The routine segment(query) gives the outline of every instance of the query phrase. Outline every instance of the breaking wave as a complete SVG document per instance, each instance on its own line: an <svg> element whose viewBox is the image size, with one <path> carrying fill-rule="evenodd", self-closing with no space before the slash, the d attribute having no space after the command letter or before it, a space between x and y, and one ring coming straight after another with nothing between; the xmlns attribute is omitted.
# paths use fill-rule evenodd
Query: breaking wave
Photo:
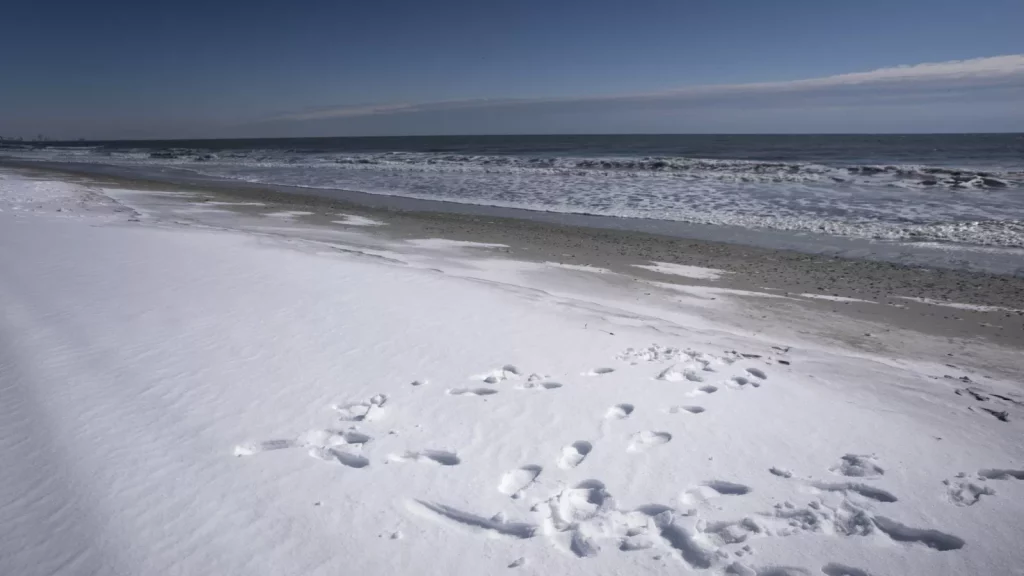
<svg viewBox="0 0 1024 576"><path fill-rule="evenodd" d="M664 220L817 233L895 241L930 241L1018 248L1024 247L1024 170L893 164L787 162L659 156L606 156L498 155L433 152L335 152L307 149L258 149L25 147L21 149L0 149L0 154L45 160L106 163L120 165L173 166L209 176L270 184L354 191L536 210Z"/></svg>

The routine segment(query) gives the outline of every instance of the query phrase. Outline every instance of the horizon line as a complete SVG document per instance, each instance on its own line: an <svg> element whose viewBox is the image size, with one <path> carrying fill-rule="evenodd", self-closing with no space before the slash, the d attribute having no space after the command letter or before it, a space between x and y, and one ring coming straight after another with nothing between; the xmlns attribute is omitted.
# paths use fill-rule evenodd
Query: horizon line
<svg viewBox="0 0 1024 576"><path fill-rule="evenodd" d="M939 132L748 132L644 132L574 133L476 133L454 134L362 135L330 136L285 136L174 138L81 139L40 140L16 139L0 137L0 147L8 143L15 143L23 145L84 145L91 144L141 142L196 142L219 141L300 140L346 140L369 139L438 138L495 138L590 137L614 136L618 137L639 136L683 136L732 137L756 136L775 137L842 136L963 136L1024 135L1024 131Z"/></svg>

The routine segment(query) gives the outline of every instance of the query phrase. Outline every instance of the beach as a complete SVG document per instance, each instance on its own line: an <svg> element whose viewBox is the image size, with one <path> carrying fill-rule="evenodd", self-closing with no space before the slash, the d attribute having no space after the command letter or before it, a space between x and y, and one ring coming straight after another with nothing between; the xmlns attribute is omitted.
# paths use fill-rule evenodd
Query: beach
<svg viewBox="0 0 1024 576"><path fill-rule="evenodd" d="M0 551L2 573L314 574L418 572L436 574L685 572L748 575L1012 574L1019 569L1024 466L1021 375L1022 277L950 268L932 268L510 217L377 206L247 185L211 185L9 165L0 169L1 381L5 399L0 408L0 518L9 535Z"/></svg>
<svg viewBox="0 0 1024 576"><path fill-rule="evenodd" d="M388 224L360 229L389 241L428 237L461 241L504 244L503 253L521 260L570 264L605 269L656 282L700 284L702 280L639 268L653 261L712 268L731 272L716 278L714 284L723 288L788 297L760 300L769 309L789 304L816 311L834 312L859 321L875 322L960 340L979 339L1019 348L1024 340L1024 276L943 267L910 265L860 258L765 248L736 242L708 241L625 229L609 229L602 221L579 222L574 218L543 220L514 211L496 211L492 213L459 212L460 205L432 202L388 202L392 197L353 194L341 200L306 189L285 189L233 181L185 180L124 174L82 165L7 163L37 173L54 171L93 185L158 191L172 189L190 192L173 211L196 203L241 216L257 217L261 214L284 211L307 212L291 219L324 231L344 229L329 215L341 211ZM216 214L204 210L191 215L174 213L175 218ZM776 320L783 325L786 321L785 310Z"/></svg>
<svg viewBox="0 0 1024 576"><path fill-rule="evenodd" d="M235 191L276 192L394 210L508 218L576 227L614 230L900 264L1024 276L1024 138L1016 134L907 135L590 135L344 138L165 141L124 141L1 146L4 161L92 174Z"/></svg>

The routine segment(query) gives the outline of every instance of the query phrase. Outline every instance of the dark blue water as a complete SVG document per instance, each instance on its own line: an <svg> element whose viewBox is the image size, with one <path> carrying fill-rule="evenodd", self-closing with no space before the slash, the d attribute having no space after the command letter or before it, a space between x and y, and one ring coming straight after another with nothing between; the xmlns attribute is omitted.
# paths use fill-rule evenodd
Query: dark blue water
<svg viewBox="0 0 1024 576"><path fill-rule="evenodd" d="M988 166L1024 169L1024 134L958 134L954 135L554 135L532 136L433 136L409 137L317 138L72 142L47 144L65 147L99 147L105 150L152 150L187 149L217 152L252 150L271 150L315 153L336 152L384 152L393 151L487 155L615 156L657 156L820 163L840 165L859 164L917 164L941 166L979 167Z"/></svg>

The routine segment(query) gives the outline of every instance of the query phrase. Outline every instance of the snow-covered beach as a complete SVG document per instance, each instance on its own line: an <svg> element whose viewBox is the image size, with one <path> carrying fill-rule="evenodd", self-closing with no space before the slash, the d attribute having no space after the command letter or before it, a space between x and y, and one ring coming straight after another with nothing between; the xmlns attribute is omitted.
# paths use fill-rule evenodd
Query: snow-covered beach
<svg viewBox="0 0 1024 576"><path fill-rule="evenodd" d="M192 201L184 191L133 191L5 170L0 175L0 455L0 574L596 574L675 573L856 576L1023 573L1024 428L1018 347L865 324L827 311L832 295L755 293L713 285L722 272L647 262L666 282L516 257L499 244L374 235L387 224L354 214L323 214L332 227L308 225L305 211Z"/></svg>

